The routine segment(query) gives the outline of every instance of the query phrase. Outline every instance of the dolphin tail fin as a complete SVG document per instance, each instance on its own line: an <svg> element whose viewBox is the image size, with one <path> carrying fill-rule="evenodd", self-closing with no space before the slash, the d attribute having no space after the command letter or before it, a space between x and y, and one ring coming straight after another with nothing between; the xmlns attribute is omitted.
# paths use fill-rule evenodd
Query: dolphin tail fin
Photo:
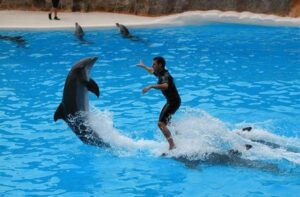
<svg viewBox="0 0 300 197"><path fill-rule="evenodd" d="M92 92L98 97L99 97L100 93L99 88L96 82L92 79L90 79L89 82L86 83L86 86L88 90Z"/></svg>
<svg viewBox="0 0 300 197"><path fill-rule="evenodd" d="M57 109L54 115L54 119L55 123L58 119L64 119L64 112L62 103L61 102Z"/></svg>
<svg viewBox="0 0 300 197"><path fill-rule="evenodd" d="M250 132L252 129L252 127L246 127L242 129L242 131L246 131Z"/></svg>

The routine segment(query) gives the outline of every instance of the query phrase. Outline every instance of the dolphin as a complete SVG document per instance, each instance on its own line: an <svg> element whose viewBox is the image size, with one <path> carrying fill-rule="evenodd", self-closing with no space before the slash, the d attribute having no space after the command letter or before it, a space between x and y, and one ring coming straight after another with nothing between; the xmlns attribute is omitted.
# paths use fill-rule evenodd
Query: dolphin
<svg viewBox="0 0 300 197"><path fill-rule="evenodd" d="M259 143L267 146L273 149L283 148L290 152L299 153L299 149L293 148L295 147L291 147L285 146L287 147L282 147L282 146L273 142L268 141L260 139L249 139L253 142ZM246 132L251 132L253 128L251 127L246 127L241 129L243 130L241 131ZM250 145L249 145L249 146L253 147Z"/></svg>
<svg viewBox="0 0 300 197"><path fill-rule="evenodd" d="M126 26L118 23L116 23L117 28L118 27L121 34L124 38L128 38L132 40L133 41L138 41L145 42L144 40L138 37L131 34Z"/></svg>
<svg viewBox="0 0 300 197"><path fill-rule="evenodd" d="M173 159L182 163L187 167L193 169L197 168L200 164L217 165L237 166L240 167L250 168L276 173L280 173L281 171L278 165L262 161L245 159L241 157L242 153L237 150L232 150L232 149L225 153L207 153L203 159L194 159L185 155L169 157L171 159ZM192 156L196 158L197 154Z"/></svg>
<svg viewBox="0 0 300 197"><path fill-rule="evenodd" d="M81 141L87 144L92 145L103 147L110 147L109 144L105 143L101 137L88 125L89 100L88 99L88 91L92 91L98 98L100 93L99 88L97 84L89 75L91 69L98 58L96 57L90 57L81 60L74 65L70 71L66 79L64 88L63 93L63 98L54 115L54 121L61 119L65 121L73 131L77 135Z"/></svg>
<svg viewBox="0 0 300 197"><path fill-rule="evenodd" d="M81 26L76 22L75 25L75 34L78 39L82 41L84 41L84 37L83 39L84 36L84 32Z"/></svg>
<svg viewBox="0 0 300 197"><path fill-rule="evenodd" d="M7 40L15 43L19 45L23 45L21 46L25 45L26 41L22 36L8 36L0 35L0 39L5 40Z"/></svg>
<svg viewBox="0 0 300 197"><path fill-rule="evenodd" d="M117 23L116 24L116 25L119 29L120 33L125 37L128 38L132 38L133 37L130 33L127 27L124 25Z"/></svg>

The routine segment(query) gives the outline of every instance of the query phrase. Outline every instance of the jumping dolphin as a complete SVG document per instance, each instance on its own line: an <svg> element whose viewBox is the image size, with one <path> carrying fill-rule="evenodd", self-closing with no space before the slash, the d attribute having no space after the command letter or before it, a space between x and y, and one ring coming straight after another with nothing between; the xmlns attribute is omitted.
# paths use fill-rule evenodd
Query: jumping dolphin
<svg viewBox="0 0 300 197"><path fill-rule="evenodd" d="M78 39L82 41L84 41L84 37L83 39L84 36L84 32L81 26L76 22L75 25L75 34Z"/></svg>
<svg viewBox="0 0 300 197"><path fill-rule="evenodd" d="M26 41L25 40L22 36L6 36L0 35L0 39L5 40L7 40L15 43L19 45L25 45Z"/></svg>
<svg viewBox="0 0 300 197"><path fill-rule="evenodd" d="M98 58L96 57L89 57L81 60L74 65L70 71L66 79L64 88L62 101L58 107L54 115L54 121L57 121L59 119L63 119L80 139L83 142L87 144L103 147L110 147L102 139L88 124L88 116L89 108L88 91L93 92L99 98L99 88L97 84L89 75L91 69Z"/></svg>

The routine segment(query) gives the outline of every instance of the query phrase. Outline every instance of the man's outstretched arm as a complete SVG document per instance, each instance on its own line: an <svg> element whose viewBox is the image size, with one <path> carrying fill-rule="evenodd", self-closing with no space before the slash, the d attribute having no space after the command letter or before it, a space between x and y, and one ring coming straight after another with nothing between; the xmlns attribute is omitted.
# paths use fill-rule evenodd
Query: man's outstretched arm
<svg viewBox="0 0 300 197"><path fill-rule="evenodd" d="M138 65L137 63L137 66L142 68L146 70L150 73L153 74L154 73L154 69L151 67L146 66L141 59Z"/></svg>

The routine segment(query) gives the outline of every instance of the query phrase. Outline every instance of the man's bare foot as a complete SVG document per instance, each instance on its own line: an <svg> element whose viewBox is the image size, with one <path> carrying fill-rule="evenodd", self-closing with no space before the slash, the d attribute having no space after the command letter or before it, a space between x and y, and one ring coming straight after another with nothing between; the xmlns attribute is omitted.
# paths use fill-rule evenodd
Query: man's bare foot
<svg viewBox="0 0 300 197"><path fill-rule="evenodd" d="M167 138L168 144L169 142L169 150L175 149L176 147L172 137L168 137L170 138Z"/></svg>
<svg viewBox="0 0 300 197"><path fill-rule="evenodd" d="M169 146L169 150L175 149L176 147L174 143L171 143Z"/></svg>
<svg viewBox="0 0 300 197"><path fill-rule="evenodd" d="M161 156L164 157L168 155L167 153L162 153Z"/></svg>

